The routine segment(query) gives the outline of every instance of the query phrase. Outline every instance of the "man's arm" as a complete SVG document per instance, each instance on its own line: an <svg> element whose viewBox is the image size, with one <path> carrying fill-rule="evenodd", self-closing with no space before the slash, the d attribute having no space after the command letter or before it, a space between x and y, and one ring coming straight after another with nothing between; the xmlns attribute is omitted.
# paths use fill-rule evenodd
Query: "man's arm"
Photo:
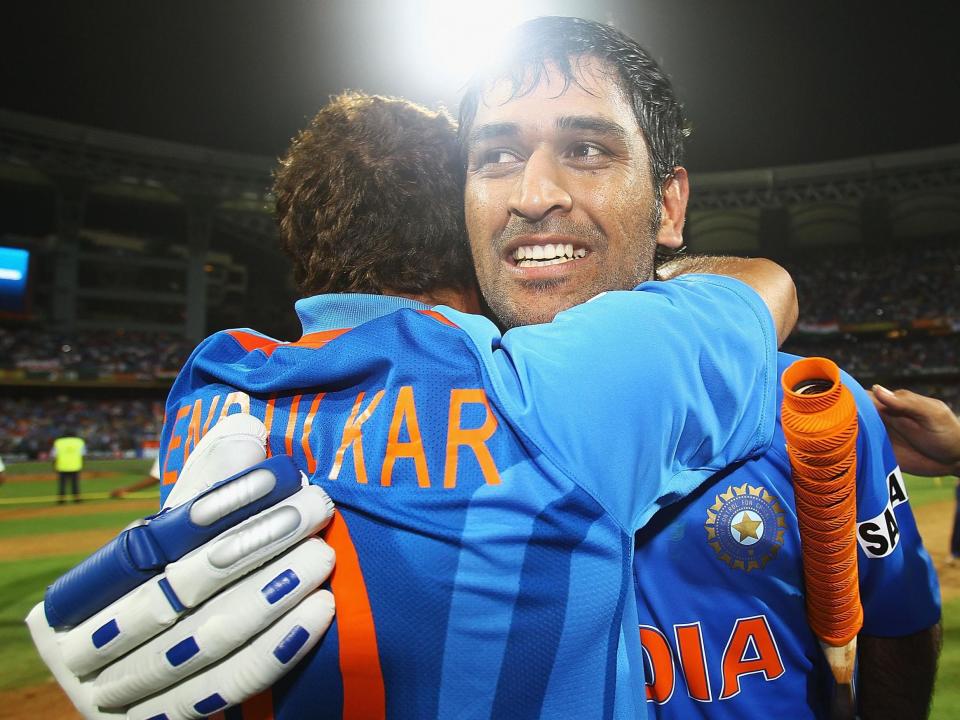
<svg viewBox="0 0 960 720"><path fill-rule="evenodd" d="M859 709L862 719L893 717L904 718L927 718L942 641L942 629L940 623L908 636L891 638L860 635L859 692ZM875 405L887 429L898 463L903 470L918 475L960 475L960 421L944 402L905 390L891 391L876 384L871 394Z"/></svg>
<svg viewBox="0 0 960 720"><path fill-rule="evenodd" d="M110 492L110 498L123 498L126 494L149 488L159 484L159 479L149 475L148 475L136 483L120 488L115 489Z"/></svg>
<svg viewBox="0 0 960 720"><path fill-rule="evenodd" d="M110 498L122 498L128 493L149 488L160 483L160 473L159 456L154 461L147 475L141 480L131 485L114 489L110 494Z"/></svg>
<svg viewBox="0 0 960 720"><path fill-rule="evenodd" d="M908 390L891 391L879 385L874 385L872 395L873 401L885 425L901 469L912 474L924 476L960 475L960 421L946 404L939 400L914 393Z"/></svg>
<svg viewBox="0 0 960 720"><path fill-rule="evenodd" d="M942 631L940 623L908 636L890 638L859 635L858 694L859 717L863 720L894 718L901 720L922 720L928 717L939 655L942 644Z"/></svg>
<svg viewBox="0 0 960 720"><path fill-rule="evenodd" d="M798 303L795 284L787 271L776 263L762 258L749 258L689 255L675 258L659 266L656 277L661 280L668 280L682 275L695 273L723 275L737 279L752 287L760 296L771 312L777 334L778 346L782 344L792 331L798 318Z"/></svg>
<svg viewBox="0 0 960 720"><path fill-rule="evenodd" d="M858 505L868 505L872 510L857 518L860 525L875 523L882 528L892 511L896 534L890 534L888 549L880 556L860 544L865 554L860 555L861 595L864 606L864 627L859 636L857 695L859 715L863 719L895 717L909 720L926 718L931 699L941 641L941 633L935 573L922 544L901 479L893 470L897 464L908 470L916 470L891 433L889 444L881 419L890 430L891 425L878 398L884 394L882 389L873 393L872 404L859 387L852 387L858 399L864 448L858 455ZM904 427L921 454L941 447L930 438L939 437L916 424ZM931 410L938 407L938 401L912 394L914 418L929 418Z"/></svg>

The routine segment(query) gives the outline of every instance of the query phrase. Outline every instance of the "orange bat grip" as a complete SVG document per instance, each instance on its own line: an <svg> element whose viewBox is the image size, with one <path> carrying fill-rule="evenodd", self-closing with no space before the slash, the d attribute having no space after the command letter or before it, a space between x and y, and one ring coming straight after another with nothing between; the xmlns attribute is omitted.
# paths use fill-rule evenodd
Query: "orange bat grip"
<svg viewBox="0 0 960 720"><path fill-rule="evenodd" d="M862 626L863 614L859 591L856 542L856 460L857 410L853 395L841 384L838 366L824 358L808 358L794 362L781 376L784 398L781 410L781 418L791 464L802 550L808 620L816 635L826 644L836 647L844 646L856 636Z"/></svg>

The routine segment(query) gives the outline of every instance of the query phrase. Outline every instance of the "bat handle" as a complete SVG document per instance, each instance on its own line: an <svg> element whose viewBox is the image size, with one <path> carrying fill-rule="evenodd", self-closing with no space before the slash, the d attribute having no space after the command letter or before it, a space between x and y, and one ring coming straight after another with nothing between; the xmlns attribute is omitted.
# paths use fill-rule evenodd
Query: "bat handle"
<svg viewBox="0 0 960 720"><path fill-rule="evenodd" d="M820 640L821 647L837 684L852 684L857 650L857 639L855 635L849 642L841 646L833 646Z"/></svg>
<svg viewBox="0 0 960 720"><path fill-rule="evenodd" d="M852 684L836 684L834 686L830 709L830 716L831 720L857 720L856 707L856 700Z"/></svg>
<svg viewBox="0 0 960 720"><path fill-rule="evenodd" d="M835 680L835 684L831 701L830 716L832 720L856 720L856 701L854 689L853 678L856 656L857 638L855 637L846 644L838 647L829 645L821 640L820 644Z"/></svg>

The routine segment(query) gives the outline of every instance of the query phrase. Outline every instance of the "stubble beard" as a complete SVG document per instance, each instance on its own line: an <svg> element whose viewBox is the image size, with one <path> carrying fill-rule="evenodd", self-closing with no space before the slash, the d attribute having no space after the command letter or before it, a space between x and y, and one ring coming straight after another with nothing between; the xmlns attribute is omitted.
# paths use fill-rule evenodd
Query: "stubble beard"
<svg viewBox="0 0 960 720"><path fill-rule="evenodd" d="M564 294L563 289L571 282L570 278L524 282L525 298L510 292L510 283L503 274L493 279L478 277L483 296L499 325L505 330L522 326L551 322L558 313L585 302L605 291L631 290L639 284L654 277L655 258L657 245L655 229L649 226L641 229L627 244L638 243L647 249L638 254L633 268L624 267L617 273L608 272L595 277L589 282ZM592 242L606 251L609 245L606 237L593 237ZM503 241L501 236L495 244L496 248L505 247L508 241Z"/></svg>

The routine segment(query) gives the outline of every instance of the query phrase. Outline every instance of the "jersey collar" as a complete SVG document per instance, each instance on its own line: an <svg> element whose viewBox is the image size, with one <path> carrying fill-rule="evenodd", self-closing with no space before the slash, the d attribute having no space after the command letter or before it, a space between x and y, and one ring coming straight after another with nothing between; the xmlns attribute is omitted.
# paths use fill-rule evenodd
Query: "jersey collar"
<svg viewBox="0 0 960 720"><path fill-rule="evenodd" d="M419 310L430 309L429 305L409 299L393 296L352 293L318 295L302 299L296 302L295 307L303 327L303 335L319 332L352 327L404 308Z"/></svg>

